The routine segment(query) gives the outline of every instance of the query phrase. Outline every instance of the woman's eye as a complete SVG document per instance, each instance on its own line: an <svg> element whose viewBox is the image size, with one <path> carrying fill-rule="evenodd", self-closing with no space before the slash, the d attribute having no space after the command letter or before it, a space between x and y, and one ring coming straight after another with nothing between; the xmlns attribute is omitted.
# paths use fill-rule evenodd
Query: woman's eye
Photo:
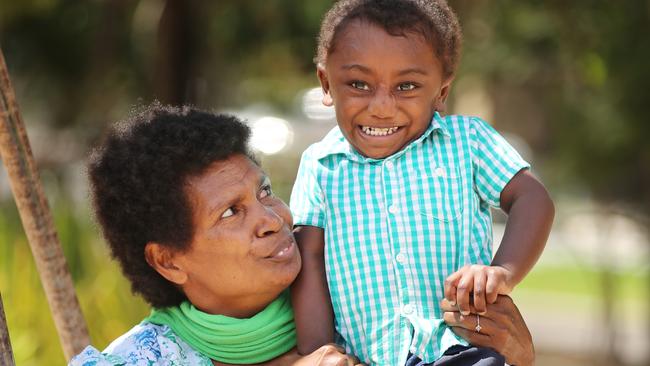
<svg viewBox="0 0 650 366"><path fill-rule="evenodd" d="M413 83L409 82L405 83L402 83L397 86L398 91L410 91L415 89L416 87L417 86Z"/></svg>
<svg viewBox="0 0 650 366"><path fill-rule="evenodd" d="M349 84L353 87L353 88L361 90L369 90L369 86L365 82L359 81L354 81Z"/></svg>
<svg viewBox="0 0 650 366"><path fill-rule="evenodd" d="M231 207L232 208L228 208L221 216L221 218L226 218L234 215L235 214L235 210Z"/></svg>
<svg viewBox="0 0 650 366"><path fill-rule="evenodd" d="M264 186L261 191L260 196L262 198L264 198L272 195L273 193L270 185L268 186Z"/></svg>

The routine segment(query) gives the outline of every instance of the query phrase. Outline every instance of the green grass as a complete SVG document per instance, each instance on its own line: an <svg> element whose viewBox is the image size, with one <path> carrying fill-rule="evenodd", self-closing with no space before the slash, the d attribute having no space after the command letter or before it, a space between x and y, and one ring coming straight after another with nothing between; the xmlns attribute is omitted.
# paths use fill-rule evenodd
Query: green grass
<svg viewBox="0 0 650 366"><path fill-rule="evenodd" d="M604 291L615 292L608 294L620 299L647 302L650 298L650 274L647 269L630 269L623 271L608 271L602 268L592 267L581 265L549 265L539 264L522 282L518 288L528 291L551 292L588 297L602 297ZM612 285L606 287L607 282Z"/></svg>

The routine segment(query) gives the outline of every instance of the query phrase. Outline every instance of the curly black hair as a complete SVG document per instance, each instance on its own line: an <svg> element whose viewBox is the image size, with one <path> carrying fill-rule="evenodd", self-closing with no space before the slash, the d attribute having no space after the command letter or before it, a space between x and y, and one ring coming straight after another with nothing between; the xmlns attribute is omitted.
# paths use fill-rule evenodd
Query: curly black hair
<svg viewBox="0 0 650 366"><path fill-rule="evenodd" d="M95 213L114 258L118 261L124 274L131 283L132 291L141 295L148 303L157 308L177 305L187 297L173 284L165 279L146 262L144 249L147 242L155 242L180 250L187 249L193 235L192 211L184 186L188 178L202 174L214 162L224 160L235 154L243 154L256 161L248 147L250 131L248 126L235 117L202 111L186 106L181 107L165 106L155 102L133 112L129 119L115 125L91 154L88 164L88 169Z"/></svg>
<svg viewBox="0 0 650 366"><path fill-rule="evenodd" d="M462 37L461 29L457 17L445 0L339 0L326 14L322 22L318 39L317 54L314 61L318 64L325 65L327 58L333 51L335 47L337 36L346 25L353 20L365 20L381 27L389 34L395 36L402 36L407 32L414 32L422 35L432 45L437 57L442 60L444 77L454 76L460 56Z"/></svg>

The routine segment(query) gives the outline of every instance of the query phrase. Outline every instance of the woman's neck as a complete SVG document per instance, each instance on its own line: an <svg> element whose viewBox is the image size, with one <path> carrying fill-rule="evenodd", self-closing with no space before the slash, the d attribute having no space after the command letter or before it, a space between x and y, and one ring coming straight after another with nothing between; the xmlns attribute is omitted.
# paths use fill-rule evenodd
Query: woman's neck
<svg viewBox="0 0 650 366"><path fill-rule="evenodd" d="M209 314L222 315L238 319L250 318L262 311L279 296L281 292L276 293L258 294L253 296L230 298L224 299L222 296L218 299L205 296L190 296L188 293L188 300L199 310Z"/></svg>

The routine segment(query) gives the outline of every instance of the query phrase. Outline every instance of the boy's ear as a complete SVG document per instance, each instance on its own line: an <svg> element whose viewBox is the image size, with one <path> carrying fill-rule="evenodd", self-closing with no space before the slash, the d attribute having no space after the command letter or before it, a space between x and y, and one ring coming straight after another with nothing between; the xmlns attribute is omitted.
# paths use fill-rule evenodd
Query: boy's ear
<svg viewBox="0 0 650 366"><path fill-rule="evenodd" d="M317 75L321 85L323 93L323 99L322 104L329 107L334 105L333 99L331 95L330 88L330 84L328 78L327 73L324 67L320 63L317 67Z"/></svg>
<svg viewBox="0 0 650 366"><path fill-rule="evenodd" d="M145 258L148 264L162 276L169 281L177 285L184 285L188 278L187 273L179 266L177 265L178 253L171 248L154 242L148 242L145 247Z"/></svg>
<svg viewBox="0 0 650 366"><path fill-rule="evenodd" d="M450 90L452 81L453 81L453 78L449 78L448 80L443 83L439 94L436 99L434 103L434 108L436 111L443 112L446 110L446 101L449 95Z"/></svg>

